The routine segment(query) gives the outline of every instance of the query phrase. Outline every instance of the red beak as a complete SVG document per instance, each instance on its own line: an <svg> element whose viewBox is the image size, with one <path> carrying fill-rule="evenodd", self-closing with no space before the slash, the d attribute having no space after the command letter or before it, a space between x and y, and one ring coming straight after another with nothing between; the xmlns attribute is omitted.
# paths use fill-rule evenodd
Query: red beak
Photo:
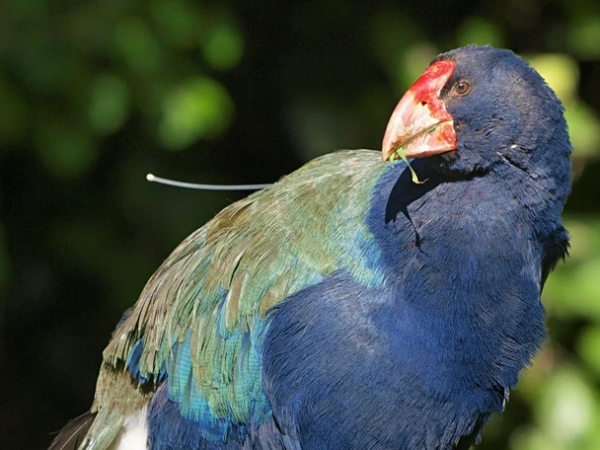
<svg viewBox="0 0 600 450"><path fill-rule="evenodd" d="M456 136L453 125L453 118L447 111L444 104L440 98L440 93L446 83L453 73L455 65L454 61L439 61L429 66L421 76L409 89L399 102L394 111L387 126L382 147L382 158L385 162L401 147L407 158L413 158L424 157L442 153L456 149Z"/></svg>

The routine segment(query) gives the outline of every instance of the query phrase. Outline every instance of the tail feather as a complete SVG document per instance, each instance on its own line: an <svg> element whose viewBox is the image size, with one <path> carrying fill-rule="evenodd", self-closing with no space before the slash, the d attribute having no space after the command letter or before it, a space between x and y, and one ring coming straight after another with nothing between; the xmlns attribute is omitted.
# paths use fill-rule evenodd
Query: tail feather
<svg viewBox="0 0 600 450"><path fill-rule="evenodd" d="M118 411L112 411L105 409L99 410L93 424L84 439L79 450L106 450L110 448L113 443L118 437L122 431L124 423L126 418Z"/></svg>
<svg viewBox="0 0 600 450"><path fill-rule="evenodd" d="M77 450L80 445L84 440L89 430L93 423L96 413L86 412L67 423L67 424L56 437L53 441L49 449L50 450Z"/></svg>

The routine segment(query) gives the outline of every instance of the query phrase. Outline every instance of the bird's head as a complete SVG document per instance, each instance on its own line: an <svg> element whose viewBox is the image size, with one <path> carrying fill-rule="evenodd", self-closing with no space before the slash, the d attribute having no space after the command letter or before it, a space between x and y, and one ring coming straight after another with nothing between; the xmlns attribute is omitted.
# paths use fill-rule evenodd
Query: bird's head
<svg viewBox="0 0 600 450"><path fill-rule="evenodd" d="M571 148L562 106L555 94L538 73L523 60L510 51L477 46L468 46L437 56L425 71L400 100L389 122L383 142L382 155L385 162L401 147L407 158L429 157L434 169L445 173L466 174L485 173L497 166L509 164L524 171L546 170L553 164L563 166L561 172L569 172L568 156Z"/></svg>

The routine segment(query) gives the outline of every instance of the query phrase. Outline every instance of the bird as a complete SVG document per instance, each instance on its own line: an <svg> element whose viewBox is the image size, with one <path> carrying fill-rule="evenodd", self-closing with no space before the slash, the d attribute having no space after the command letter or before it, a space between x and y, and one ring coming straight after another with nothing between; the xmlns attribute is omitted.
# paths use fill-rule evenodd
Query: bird
<svg viewBox="0 0 600 450"><path fill-rule="evenodd" d="M226 207L179 245L150 278L135 305L124 314L105 349L92 409L69 423L51 444L50 450L252 450L265 449L300 450L465 450L479 442L483 427L491 416L502 412L520 376L547 338L541 296L545 281L558 262L568 255L569 237L560 217L571 187L571 144L562 104L543 78L525 61L510 50L471 45L437 55L401 99L391 115L380 150L341 150L317 158L272 185Z"/></svg>

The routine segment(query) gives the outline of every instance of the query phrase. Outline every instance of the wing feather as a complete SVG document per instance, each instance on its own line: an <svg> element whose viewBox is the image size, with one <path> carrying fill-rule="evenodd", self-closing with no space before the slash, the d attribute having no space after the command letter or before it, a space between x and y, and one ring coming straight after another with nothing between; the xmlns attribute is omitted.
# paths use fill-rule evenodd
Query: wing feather
<svg viewBox="0 0 600 450"><path fill-rule="evenodd" d="M261 346L269 324L269 311L286 298L337 270L345 270L362 283L383 283L383 276L369 263L377 251L365 221L374 187L385 167L380 161L378 152L346 150L319 158L283 179L274 186L231 205L181 243L150 279L128 318L124 320L106 349L93 411L99 411L110 404L119 404L112 398L123 394L115 388L114 373L126 366L134 353L138 357L140 402L145 396L144 380L160 380L166 370L169 396L179 403L182 415L192 420L242 424L270 413L262 388ZM138 341L142 351L131 353ZM369 252L369 257L361 257L360 251Z"/></svg>

